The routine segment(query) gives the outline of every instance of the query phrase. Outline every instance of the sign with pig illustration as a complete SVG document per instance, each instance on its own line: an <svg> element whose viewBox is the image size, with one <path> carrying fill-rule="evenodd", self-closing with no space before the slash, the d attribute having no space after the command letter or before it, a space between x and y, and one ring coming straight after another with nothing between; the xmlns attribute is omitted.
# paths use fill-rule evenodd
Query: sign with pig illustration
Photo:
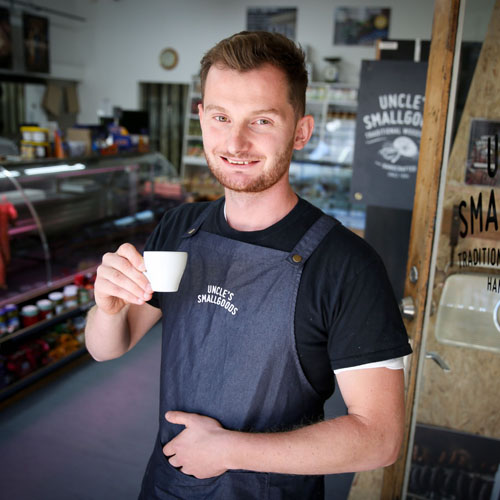
<svg viewBox="0 0 500 500"><path fill-rule="evenodd" d="M412 210L423 117L427 62L388 61L363 61L362 65L357 118L356 123L356 134L351 193L353 199L367 205Z"/></svg>

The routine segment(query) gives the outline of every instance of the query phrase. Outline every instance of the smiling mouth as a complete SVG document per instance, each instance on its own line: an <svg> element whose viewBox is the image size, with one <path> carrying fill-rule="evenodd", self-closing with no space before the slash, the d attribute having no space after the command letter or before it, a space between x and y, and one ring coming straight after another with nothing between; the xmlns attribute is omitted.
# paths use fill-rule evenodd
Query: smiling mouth
<svg viewBox="0 0 500 500"><path fill-rule="evenodd" d="M239 166L246 166L254 164L258 162L260 160L251 160L233 159L223 156L221 156L222 160L230 165Z"/></svg>

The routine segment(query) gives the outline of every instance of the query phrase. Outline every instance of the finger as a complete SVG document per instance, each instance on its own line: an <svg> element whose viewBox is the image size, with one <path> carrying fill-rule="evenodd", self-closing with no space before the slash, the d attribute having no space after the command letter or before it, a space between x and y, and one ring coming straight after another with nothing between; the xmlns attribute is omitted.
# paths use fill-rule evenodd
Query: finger
<svg viewBox="0 0 500 500"><path fill-rule="evenodd" d="M142 272L147 271L145 266L143 257L136 249L132 244L128 243L123 243L118 249L116 253L121 256L129 260L135 268Z"/></svg>
<svg viewBox="0 0 500 500"><path fill-rule="evenodd" d="M174 455L170 457L167 457L169 463L174 467L178 468L182 467L182 464L178 458L177 455Z"/></svg>
<svg viewBox="0 0 500 500"><path fill-rule="evenodd" d="M169 442L165 446L164 445L162 450L164 455L168 458L169 458L175 454L173 451L172 447Z"/></svg>
<svg viewBox="0 0 500 500"><path fill-rule="evenodd" d="M184 412L180 411L168 411L165 415L166 420L172 423L181 425L185 425L186 427L190 424L195 420L201 416L197 414Z"/></svg>
<svg viewBox="0 0 500 500"><path fill-rule="evenodd" d="M141 304L151 298L151 293L144 291L142 288L125 276L121 275L120 272L114 269L102 267L97 272L97 276L94 287L94 294L96 298L116 297L130 303Z"/></svg>
<svg viewBox="0 0 500 500"><path fill-rule="evenodd" d="M124 274L138 282L145 288L150 284L143 272L145 268L142 256L135 251L128 256L126 251L125 254L121 251L123 244L116 252L112 253L110 252L104 255L102 262L105 265L117 268ZM135 262L128 257L136 258L138 254L140 260L141 259L139 263Z"/></svg>
<svg viewBox="0 0 500 500"><path fill-rule="evenodd" d="M145 303L149 299L144 291L138 296L124 288L106 279L102 278L100 280L95 282L95 290L94 295L99 306L101 304L99 299L106 300L109 298L116 299L114 298L120 299L127 303L141 305Z"/></svg>
<svg viewBox="0 0 500 500"><path fill-rule="evenodd" d="M125 277L141 288L143 292L153 293L152 292L151 286L146 276L133 265L127 258L120 256L116 253L108 253L103 256L102 264L104 276L108 279L119 284L121 279ZM117 270L121 275L116 273Z"/></svg>

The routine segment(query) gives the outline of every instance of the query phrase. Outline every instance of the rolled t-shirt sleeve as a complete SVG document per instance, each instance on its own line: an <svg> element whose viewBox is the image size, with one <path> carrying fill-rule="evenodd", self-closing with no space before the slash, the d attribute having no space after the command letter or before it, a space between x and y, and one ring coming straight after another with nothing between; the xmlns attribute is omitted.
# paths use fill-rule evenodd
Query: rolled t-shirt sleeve
<svg viewBox="0 0 500 500"><path fill-rule="evenodd" d="M329 333L328 350L333 370L400 357L411 353L407 335L393 291L384 266L380 258L376 254L361 268L348 273L338 289L334 311Z"/></svg>

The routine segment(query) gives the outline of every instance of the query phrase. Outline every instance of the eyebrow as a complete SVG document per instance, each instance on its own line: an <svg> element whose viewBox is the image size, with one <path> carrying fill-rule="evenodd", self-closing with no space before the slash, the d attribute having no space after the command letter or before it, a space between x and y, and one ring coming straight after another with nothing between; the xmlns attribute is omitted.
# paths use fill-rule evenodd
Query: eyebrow
<svg viewBox="0 0 500 500"><path fill-rule="evenodd" d="M252 113L253 115L272 114L276 115L281 116L281 114L279 110L275 108L266 108L268 109L264 109L253 111ZM216 111L224 113L227 113L227 110L220 106L210 104L205 107L205 112Z"/></svg>

